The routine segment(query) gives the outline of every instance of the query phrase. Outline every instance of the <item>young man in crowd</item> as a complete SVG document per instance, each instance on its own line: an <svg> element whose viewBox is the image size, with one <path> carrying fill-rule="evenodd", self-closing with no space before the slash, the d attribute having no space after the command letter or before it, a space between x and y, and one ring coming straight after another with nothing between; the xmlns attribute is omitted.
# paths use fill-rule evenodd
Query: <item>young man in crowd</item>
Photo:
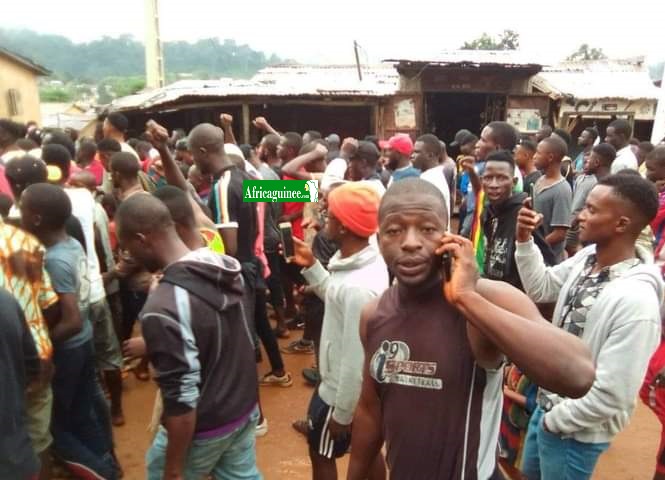
<svg viewBox="0 0 665 480"><path fill-rule="evenodd" d="M18 146L16 142L25 136L26 131L25 126L21 124L8 119L0 119L0 164L7 165L9 161L25 154L25 152Z"/></svg>
<svg viewBox="0 0 665 480"><path fill-rule="evenodd" d="M570 223L571 227L566 234L566 244L565 248L570 258L579 250L579 221L578 217L585 205L587 196L599 180L603 179L610 174L611 165L615 158L616 152L612 146L606 143L602 143L593 148L586 158L584 163L582 172L576 177L571 207L572 211Z"/></svg>
<svg viewBox="0 0 665 480"><path fill-rule="evenodd" d="M644 177L646 177L646 164L645 166L646 157L654 150L655 146L651 142L645 141L644 142L640 142L636 156L638 161L639 168L638 169L639 173Z"/></svg>
<svg viewBox="0 0 665 480"><path fill-rule="evenodd" d="M574 182L576 172L574 162L567 154L570 149L572 141L572 137L568 131L562 128L558 128L553 131L552 137L561 139L566 144L566 153L561 162L561 173L572 189Z"/></svg>
<svg viewBox="0 0 665 480"><path fill-rule="evenodd" d="M651 228L654 238L654 262L661 268L661 272L665 275L665 145L659 145L648 155L645 162L646 168L646 178L654 184L659 192L659 208L656 216L651 223Z"/></svg>
<svg viewBox="0 0 665 480"><path fill-rule="evenodd" d="M125 152L121 152L113 155L110 160L110 172L113 186L117 193L118 200L121 202L138 193L145 193L138 176L140 168L139 164L131 154Z"/></svg>
<svg viewBox="0 0 665 480"><path fill-rule="evenodd" d="M126 142L125 138L129 125L127 117L118 112L112 112L104 119L103 126L103 134L105 139L111 139L117 141L120 145L122 151L131 154L138 161L139 157L135 150Z"/></svg>
<svg viewBox="0 0 665 480"><path fill-rule="evenodd" d="M616 151L616 158L612 165L611 173L614 174L624 169L629 169L638 170L638 165L637 158L633 152L630 145L630 140L632 136L632 126L627 120L621 119L616 119L607 126L605 141L614 147Z"/></svg>
<svg viewBox="0 0 665 480"><path fill-rule="evenodd" d="M513 193L514 185L516 180L514 175L515 163L509 151L501 150L491 153L487 156L484 173L481 180L483 189L488 202L488 206L483 213L482 224L485 239L483 257L483 276L488 279L504 281L523 291L523 288L514 259L515 229L518 213L529 194L523 193ZM535 231L534 238L538 246L548 260L548 264L554 264L554 256L542 233Z"/></svg>
<svg viewBox="0 0 665 480"><path fill-rule="evenodd" d="M252 340L242 306L244 283L242 279L240 263L231 257L221 256L207 249L190 251L178 235L167 207L159 200L150 196L133 196L120 205L116 217L119 240L135 259L152 271L163 270L164 275L146 303L140 318L149 357L162 393L164 409L162 425L146 457L148 479L177 478L227 478L232 475L250 479L261 478L256 466L255 449L255 428L257 417L257 383Z"/></svg>
<svg viewBox="0 0 665 480"><path fill-rule="evenodd" d="M482 130L480 138L476 143L473 156L468 156L460 160L460 164L471 163L472 167L475 171L477 176L482 176L487 155L494 151L501 150L513 151L517 142L517 132L514 127L506 122L495 121L490 123ZM466 216L462 222L461 235L469 237L471 230L476 207L476 196L481 185L475 185L470 184L467 191L466 202ZM521 182L520 170L516 170L516 175Z"/></svg>
<svg viewBox="0 0 665 480"><path fill-rule="evenodd" d="M113 185L110 172L110 160L113 155L122 151L120 144L116 140L110 139L101 139L97 145L97 156L104 169L101 187L104 192L109 194L113 193Z"/></svg>
<svg viewBox="0 0 665 480"><path fill-rule="evenodd" d="M29 186L23 193L21 203L21 222L24 229L36 235L46 248L45 265L53 283L53 288L60 298L61 317L59 322L51 328L51 336L54 345L53 416L51 428L54 438L54 452L63 460L70 471L77 475L98 475L104 478L116 479L119 471L114 458L108 408L97 379L95 364L92 328L89 316L90 296L90 283L88 273L88 261L81 245L65 232L65 222L72 215L71 203L67 195L61 187L43 183Z"/></svg>
<svg viewBox="0 0 665 480"><path fill-rule="evenodd" d="M193 159L188 143L186 139L181 139L177 141L175 151L175 159L176 161L189 166L193 166Z"/></svg>
<svg viewBox="0 0 665 480"><path fill-rule="evenodd" d="M6 421L2 426L3 443L0 447L0 478L13 479L38 479L40 466L28 433L27 414L25 396L32 383L38 383L40 368L40 360L32 336L26 323L24 313L14 297L5 288L0 288L0 346L0 355L3 365L3 393L0 397L0 408Z"/></svg>
<svg viewBox="0 0 665 480"><path fill-rule="evenodd" d="M538 144L534 162L536 167L545 174L534 185L532 200L534 210L543 215L543 227L547 242L553 250L556 261L563 261L566 233L570 225L572 194L571 187L561 173L561 163L567 152L567 147L564 141L555 135L545 139Z"/></svg>
<svg viewBox="0 0 665 480"><path fill-rule="evenodd" d="M112 422L116 426L124 425L125 421L122 406L122 379L121 375L122 359L118 339L114 329L110 307L106 299L106 293L100 270L100 263L96 249L101 233L95 226L95 212L98 207L91 193L87 188L72 186L65 188L65 184L70 176L71 159L67 150L59 145L50 144L43 147L42 154L47 165L58 168L60 177L51 175L49 182L63 187L70 201L72 214L79 221L83 234L88 265L87 269L90 292L89 316L93 329L96 362L107 386L111 399Z"/></svg>
<svg viewBox="0 0 665 480"><path fill-rule="evenodd" d="M496 451L501 411L504 355L510 358L532 379L571 396L582 396L593 382L594 370L588 351L579 339L557 329L540 317L536 308L522 293L505 283L479 279L472 244L464 238L448 234L447 214L442 195L436 187L420 179L410 179L394 184L383 197L379 212L379 246L389 268L398 281L377 300L366 305L361 316L360 334L365 353L362 392L354 420L352 452L348 476L350 480L365 479L385 440L388 468L392 478L497 478ZM451 255L452 277L441 260L444 253ZM572 364L576 375L569 374Z"/></svg>
<svg viewBox="0 0 665 480"><path fill-rule="evenodd" d="M281 176L281 169L282 161L278 154L278 150L281 140L279 136L275 134L267 134L262 138L258 148L258 156L261 163L261 167L259 170L265 178L269 178L265 171L266 167L271 169L279 176Z"/></svg>
<svg viewBox="0 0 665 480"><path fill-rule="evenodd" d="M522 281L528 295L535 302L556 302L553 325L580 338L590 348L596 367L596 377L588 393L578 399L555 393L534 378L541 389L538 395L538 406L531 419L524 448L522 471L528 479L591 478L599 456L606 451L615 435L626 426L635 406L635 399L642 382L649 359L660 339L660 308L663 296L663 284L658 268L644 263L636 253L636 241L640 233L656 215L658 204L656 188L638 175L619 174L606 177L598 182L588 195L584 208L579 216L580 241L590 245L560 265L547 268L531 238L531 233L542 219L542 215L526 207L520 212L518 220L516 260Z"/></svg>
<svg viewBox="0 0 665 480"><path fill-rule="evenodd" d="M360 141L355 149L354 147L348 161L348 176L351 181L363 181L374 187L380 197L382 197L386 190L377 169L380 152L373 143L365 141Z"/></svg>
<svg viewBox="0 0 665 480"><path fill-rule="evenodd" d="M528 139L523 139L515 149L515 162L521 171L524 179L523 182L523 191L530 195L534 185L539 178L543 175L541 171L537 169L534 162L534 158L537 148L536 143Z"/></svg>
<svg viewBox="0 0 665 480"><path fill-rule="evenodd" d="M97 156L97 147L94 142L88 140L80 142L76 154L76 162L79 168L89 172L94 175L96 185L101 187L103 180L104 168L100 160Z"/></svg>
<svg viewBox="0 0 665 480"><path fill-rule="evenodd" d="M395 135L385 142L381 142L381 147L386 151L387 161L387 168L392 171L391 178L389 185L393 182L399 181L411 177L419 177L421 172L411 164L411 157L414 146L410 136L407 134L400 133Z"/></svg>
<svg viewBox="0 0 665 480"><path fill-rule="evenodd" d="M330 261L327 272L315 258L310 248L303 242L295 238L296 254L292 261L304 268L302 273L314 291L326 304L320 343L325 346L320 358L321 383L314 393L308 411L309 426L308 441L314 479L337 479L336 459L347 453L351 438L351 424L361 388L363 355L358 329L362 309L366 303L378 297L388 286L388 272L379 252L369 244L369 237L376 233L379 196L371 186L358 183L348 183L333 190L328 197L328 216L326 227L329 238L339 244L339 250ZM371 478L386 478L381 455L377 451Z"/></svg>
<svg viewBox="0 0 665 480"><path fill-rule="evenodd" d="M578 145L582 147L582 149L575 159L574 164L575 172L579 174L583 172L584 168L585 158L590 155L595 142L599 135L598 131L592 127L588 127L583 130L578 139Z"/></svg>
<svg viewBox="0 0 665 480"><path fill-rule="evenodd" d="M448 212L452 212L452 206L450 194L450 189L444 174L444 168L441 163L443 152L440 141L434 134L426 134L419 137L416 141L412 155L413 166L422 172L420 178L434 184L443 194Z"/></svg>

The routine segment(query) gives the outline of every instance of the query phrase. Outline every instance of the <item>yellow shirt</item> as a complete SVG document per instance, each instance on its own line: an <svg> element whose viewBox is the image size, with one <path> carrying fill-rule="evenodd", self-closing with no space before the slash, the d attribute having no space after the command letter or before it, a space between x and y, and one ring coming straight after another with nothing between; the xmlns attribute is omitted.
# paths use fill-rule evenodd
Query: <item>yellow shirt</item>
<svg viewBox="0 0 665 480"><path fill-rule="evenodd" d="M222 237L220 235L217 231L204 227L200 227L199 231L205 242L208 248L213 251L220 254L225 254L225 249Z"/></svg>

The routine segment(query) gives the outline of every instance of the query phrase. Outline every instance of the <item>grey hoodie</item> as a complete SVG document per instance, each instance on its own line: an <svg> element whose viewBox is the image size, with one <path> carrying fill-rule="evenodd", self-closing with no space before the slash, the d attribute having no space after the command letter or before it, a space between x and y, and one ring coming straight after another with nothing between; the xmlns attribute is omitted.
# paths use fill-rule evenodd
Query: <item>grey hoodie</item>
<svg viewBox="0 0 665 480"><path fill-rule="evenodd" d="M325 303L325 309L320 346L319 365L321 376L319 395L326 403L334 408L332 416L336 422L345 425L350 424L360 395L364 355L359 333L360 318L363 307L372 300L380 296L387 287L389 281L387 268L376 248L370 245L359 252L346 258L342 258L338 250L328 264L329 273L318 261L311 267L302 271L303 275L314 291Z"/></svg>
<svg viewBox="0 0 665 480"><path fill-rule="evenodd" d="M541 392L555 405L546 416L548 430L585 443L607 443L628 424L650 358L659 343L661 327L659 308L663 298L663 282L657 269L654 265L639 264L617 277L607 283L586 315L586 323L581 338L591 351L596 367L596 378L589 392L581 399L568 399L549 392ZM527 294L536 302L557 302L552 320L555 326L561 327L563 307L569 290L574 287L588 257L595 253L595 245L591 245L557 266L545 267L539 249L531 242L517 243L515 257L520 275Z"/></svg>

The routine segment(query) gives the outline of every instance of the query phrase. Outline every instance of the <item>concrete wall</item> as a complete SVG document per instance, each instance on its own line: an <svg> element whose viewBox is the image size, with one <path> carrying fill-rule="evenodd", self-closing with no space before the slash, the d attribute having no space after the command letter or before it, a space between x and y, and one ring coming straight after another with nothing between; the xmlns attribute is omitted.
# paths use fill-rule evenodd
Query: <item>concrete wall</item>
<svg viewBox="0 0 665 480"><path fill-rule="evenodd" d="M33 72L14 62L3 57L0 57L0 118L10 118L15 121L22 122L33 120L40 123L41 121L39 94L37 82L37 77ZM10 89L15 89L19 91L21 100L20 101L19 115L13 116L9 116L9 98L8 93Z"/></svg>

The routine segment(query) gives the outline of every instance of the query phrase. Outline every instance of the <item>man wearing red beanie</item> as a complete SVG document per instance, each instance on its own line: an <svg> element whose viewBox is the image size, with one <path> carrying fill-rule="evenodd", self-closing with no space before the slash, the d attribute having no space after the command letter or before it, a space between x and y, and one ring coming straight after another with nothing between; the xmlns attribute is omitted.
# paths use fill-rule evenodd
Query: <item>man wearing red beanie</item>
<svg viewBox="0 0 665 480"><path fill-rule="evenodd" d="M388 158L388 167L392 172L392 174L389 186L393 183L411 177L420 177L421 171L413 166L410 159L413 152L414 146L412 139L408 134L399 133L390 138L387 142L380 143L382 149L386 150Z"/></svg>
<svg viewBox="0 0 665 480"><path fill-rule="evenodd" d="M321 339L320 367L321 383L313 395L308 412L308 444L314 479L336 478L336 458L344 456L350 444L351 423L361 390L364 355L359 333L361 310L367 303L377 298L388 286L388 274L386 266L377 249L369 244L369 239L378 229L378 215L379 197L373 186L357 183L348 183L332 191L328 198L328 216L325 229L328 237L339 245L339 249L331 259L327 271L314 257L310 248L303 242L295 238L295 256L290 260L304 268L302 274L315 292L326 303ZM381 454L376 457L370 478L384 478L386 474Z"/></svg>

